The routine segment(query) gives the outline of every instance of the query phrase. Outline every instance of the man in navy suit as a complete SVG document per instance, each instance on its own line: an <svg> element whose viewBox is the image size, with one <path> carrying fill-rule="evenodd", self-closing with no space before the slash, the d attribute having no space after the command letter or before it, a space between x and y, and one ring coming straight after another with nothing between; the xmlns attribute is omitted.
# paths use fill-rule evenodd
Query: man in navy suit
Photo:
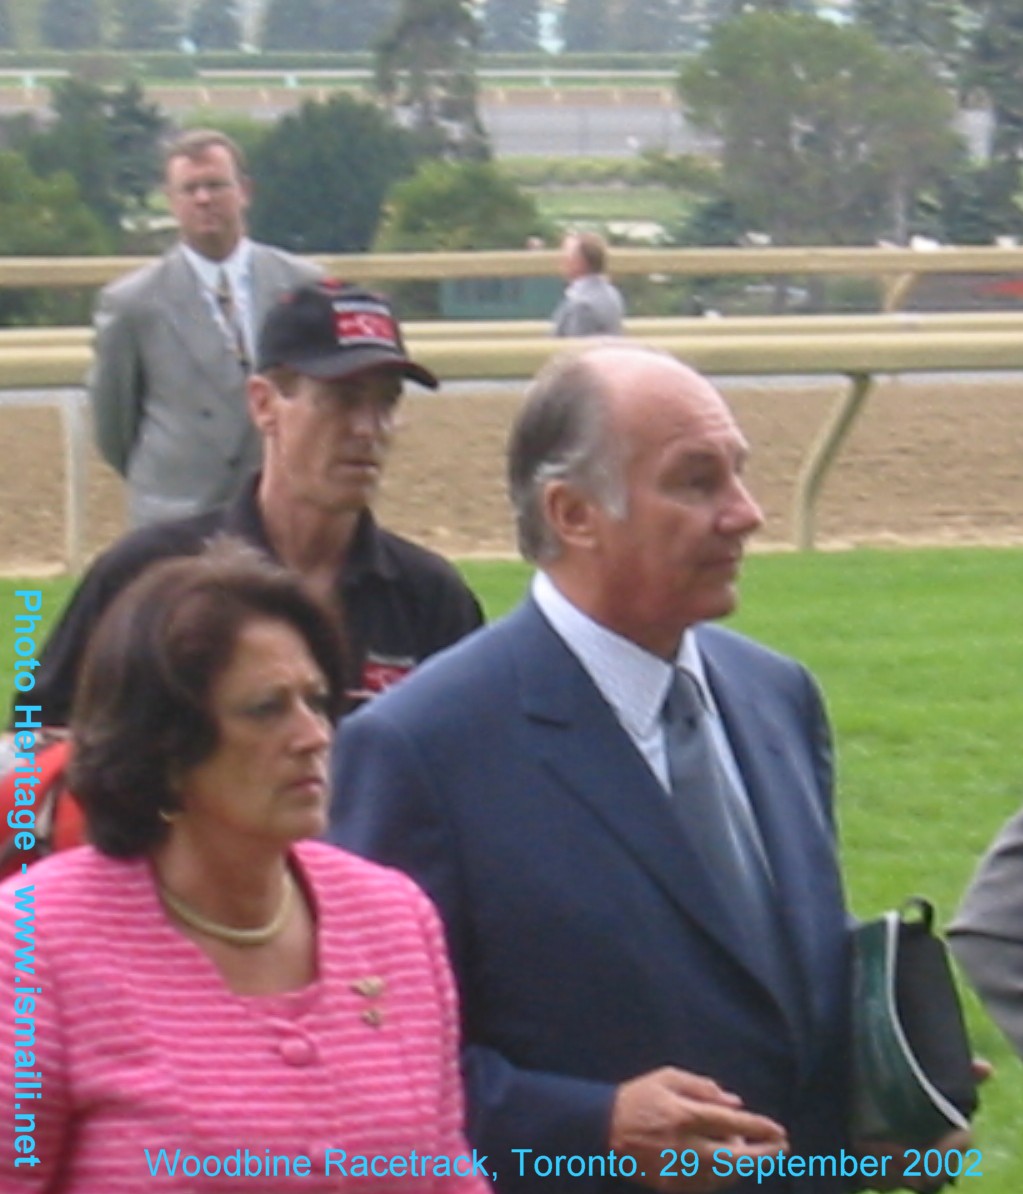
<svg viewBox="0 0 1023 1194"><path fill-rule="evenodd" d="M462 998L471 1141L489 1157L500 1191L655 1189L706 1191L735 1186L745 1164L762 1170L740 1188L815 1194L852 1188L847 1175L768 1176L782 1153L840 1158L847 1140L847 926L833 832L831 752L827 722L815 684L802 666L708 622L731 613L746 541L763 519L742 478L748 447L721 397L705 379L666 355L633 345L605 342L551 363L535 381L510 440L509 479L523 554L539 566L529 597L515 613L443 654L342 727L335 762L334 841L409 871L432 895L443 915ZM662 706L679 669L691 677L704 707L711 749L762 870L763 917L738 918L721 883L721 858L702 851L677 814ZM771 925L768 934L742 931L752 922Z"/></svg>

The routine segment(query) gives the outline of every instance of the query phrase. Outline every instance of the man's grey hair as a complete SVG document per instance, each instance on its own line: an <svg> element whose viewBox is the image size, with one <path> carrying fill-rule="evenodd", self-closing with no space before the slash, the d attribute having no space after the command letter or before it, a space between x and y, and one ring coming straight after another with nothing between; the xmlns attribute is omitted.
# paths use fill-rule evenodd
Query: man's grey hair
<svg viewBox="0 0 1023 1194"><path fill-rule="evenodd" d="M525 402L510 435L508 453L508 489L515 512L519 548L524 558L539 563L559 557L563 547L547 521L544 509L544 490L554 480L569 481L600 503L613 518L625 518L627 504L623 447L616 442L611 430L606 389L592 360L593 349L556 357L541 370L527 390Z"/></svg>

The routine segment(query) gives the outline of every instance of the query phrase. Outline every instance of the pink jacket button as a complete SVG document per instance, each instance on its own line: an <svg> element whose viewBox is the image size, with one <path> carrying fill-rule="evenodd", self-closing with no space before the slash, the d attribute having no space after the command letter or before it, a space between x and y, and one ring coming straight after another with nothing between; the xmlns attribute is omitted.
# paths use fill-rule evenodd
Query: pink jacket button
<svg viewBox="0 0 1023 1194"><path fill-rule="evenodd" d="M279 1047L281 1057L287 1064L299 1067L309 1065L317 1060L317 1051L313 1042L301 1037L291 1036L281 1041Z"/></svg>

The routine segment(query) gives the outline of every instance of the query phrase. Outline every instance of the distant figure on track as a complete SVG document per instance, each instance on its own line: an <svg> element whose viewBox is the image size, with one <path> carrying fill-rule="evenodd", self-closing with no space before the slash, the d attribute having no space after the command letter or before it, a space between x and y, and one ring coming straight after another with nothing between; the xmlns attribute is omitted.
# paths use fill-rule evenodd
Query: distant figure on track
<svg viewBox="0 0 1023 1194"><path fill-rule="evenodd" d="M569 337L622 334L624 303L620 293L607 275L607 249L602 237L592 232L568 233L562 244L562 273L568 283L562 300L553 315L553 331L556 336Z"/></svg>

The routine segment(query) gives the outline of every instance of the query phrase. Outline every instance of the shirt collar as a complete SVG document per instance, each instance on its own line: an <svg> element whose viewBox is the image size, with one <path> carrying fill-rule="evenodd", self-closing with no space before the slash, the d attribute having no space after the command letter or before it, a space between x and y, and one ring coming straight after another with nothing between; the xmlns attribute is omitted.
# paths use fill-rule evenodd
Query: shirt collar
<svg viewBox="0 0 1023 1194"><path fill-rule="evenodd" d="M596 622L570 602L558 589L546 573L538 571L532 581L532 596L544 616L583 666L630 736L641 738L651 733L661 714L674 669L672 665ZM687 631L683 636L674 667L684 668L692 675L709 710L715 708L695 634Z"/></svg>
<svg viewBox="0 0 1023 1194"><path fill-rule="evenodd" d="M586 293L587 291L598 287L604 281L606 276L602 274L585 274L571 281L565 291L570 297Z"/></svg>
<svg viewBox="0 0 1023 1194"><path fill-rule="evenodd" d="M261 473L258 472L252 476L225 510L222 529L258 546L267 556L276 562L280 562L268 537L259 504L258 495Z"/></svg>
<svg viewBox="0 0 1023 1194"><path fill-rule="evenodd" d="M375 574L387 579L398 579L400 573L387 549L385 538L370 508L365 508L361 513L348 553L345 571L345 584L355 584L365 574Z"/></svg>
<svg viewBox="0 0 1023 1194"><path fill-rule="evenodd" d="M399 570L387 552L383 536L371 511L367 508L361 512L346 558L343 574L339 581L346 587L356 584L366 574L378 575L386 579L394 579L400 576ZM267 533L258 498L261 473L256 473L227 508L222 528L258 545L270 558L280 563Z"/></svg>
<svg viewBox="0 0 1023 1194"><path fill-rule="evenodd" d="M251 262L252 244L248 237L243 237L229 256L221 261L214 261L204 256L182 241L181 250L203 286L213 292L217 292L220 272L226 271L232 290L237 291L247 286Z"/></svg>

